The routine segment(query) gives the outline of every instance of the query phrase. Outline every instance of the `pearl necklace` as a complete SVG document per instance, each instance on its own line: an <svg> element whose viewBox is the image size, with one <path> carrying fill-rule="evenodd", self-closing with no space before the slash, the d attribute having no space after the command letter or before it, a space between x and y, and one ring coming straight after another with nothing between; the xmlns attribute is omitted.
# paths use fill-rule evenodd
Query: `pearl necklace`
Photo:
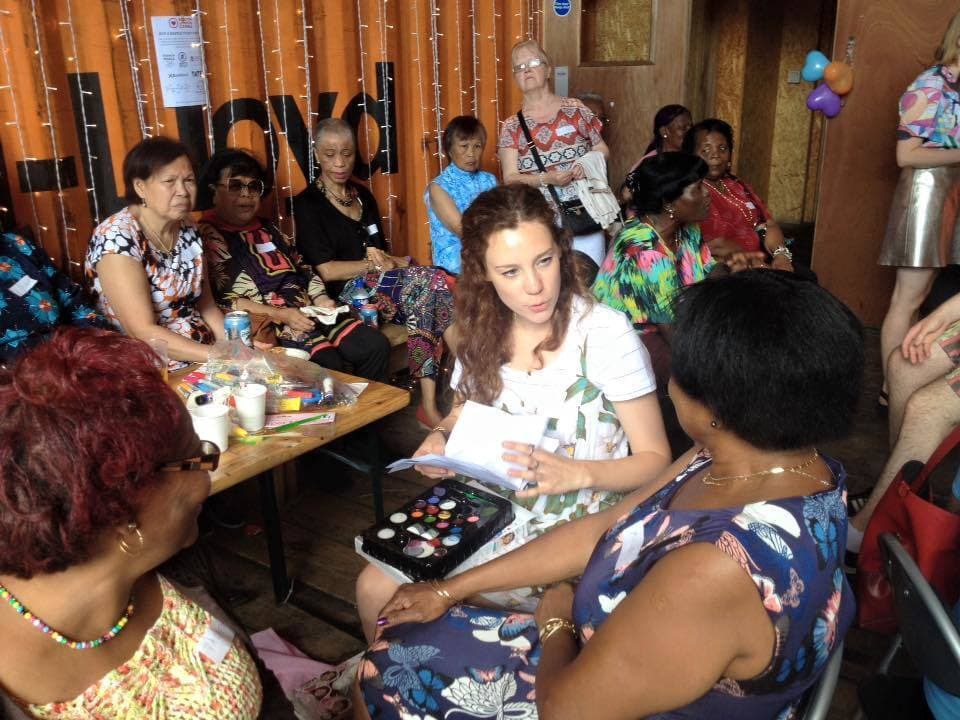
<svg viewBox="0 0 960 720"><path fill-rule="evenodd" d="M707 181L707 186L712 189L714 193L727 202L735 207L744 218L747 223L752 227L756 224L756 214L748 207L747 203L733 194L726 185L722 178L716 181L710 180Z"/></svg>
<svg viewBox="0 0 960 720"><path fill-rule="evenodd" d="M0 599L4 600L19 614L36 628L48 636L54 641L63 646L76 650L93 649L117 637L127 624L134 611L134 599L132 593L125 612L109 631L100 637L89 641L79 641L68 638L51 627L28 609L5 587L0 583Z"/></svg>
<svg viewBox="0 0 960 720"><path fill-rule="evenodd" d="M819 457L818 451L814 449L812 457L803 462L791 467L774 466L768 469L746 474L725 476L717 478L709 471L702 476L701 480L705 485L720 486L726 485L730 481L739 481L771 475L778 475L789 472L807 477L815 480L826 486L831 487L832 483L820 479L804 470L815 462Z"/></svg>

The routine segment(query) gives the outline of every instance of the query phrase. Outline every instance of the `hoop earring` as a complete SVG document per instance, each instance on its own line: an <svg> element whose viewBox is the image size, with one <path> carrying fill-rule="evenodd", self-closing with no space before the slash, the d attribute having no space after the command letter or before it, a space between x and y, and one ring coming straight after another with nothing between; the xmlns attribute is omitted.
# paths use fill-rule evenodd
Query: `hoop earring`
<svg viewBox="0 0 960 720"><path fill-rule="evenodd" d="M125 536L121 535L118 542L121 551L132 557L136 557L142 553L144 546L144 539L141 531L135 521L127 524L127 531L135 533L139 543L139 547L135 551L127 540Z"/></svg>

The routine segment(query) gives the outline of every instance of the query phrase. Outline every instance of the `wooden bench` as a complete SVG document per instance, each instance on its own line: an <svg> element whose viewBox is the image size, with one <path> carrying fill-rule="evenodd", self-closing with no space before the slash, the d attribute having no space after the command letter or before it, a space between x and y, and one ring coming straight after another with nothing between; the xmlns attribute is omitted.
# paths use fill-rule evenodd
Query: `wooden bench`
<svg viewBox="0 0 960 720"><path fill-rule="evenodd" d="M393 323L385 323L380 326L380 330L387 338L391 347L391 352L388 367L388 375L392 377L403 370L407 368L407 351L406 346L408 338L408 332L406 327Z"/></svg>

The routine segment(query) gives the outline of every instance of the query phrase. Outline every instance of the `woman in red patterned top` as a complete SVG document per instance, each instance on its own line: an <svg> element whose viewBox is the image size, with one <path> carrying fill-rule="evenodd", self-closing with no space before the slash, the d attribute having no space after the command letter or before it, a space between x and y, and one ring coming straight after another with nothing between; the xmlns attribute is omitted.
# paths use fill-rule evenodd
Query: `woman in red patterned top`
<svg viewBox="0 0 960 720"><path fill-rule="evenodd" d="M609 156L609 149L601 137L602 123L581 101L556 95L549 86L552 67L549 58L536 41L529 39L516 43L511 53L514 78L523 93L522 112L545 169L541 172L528 144L516 113L505 119L498 143L498 153L504 183L522 183L540 188L548 202L555 204L548 186L553 186L561 203L579 200L573 181L585 178L584 169L577 161L592 151L599 153L605 161ZM592 233L574 236L574 249L586 254L599 266L605 253L605 237L603 231L599 229Z"/></svg>
<svg viewBox="0 0 960 720"><path fill-rule="evenodd" d="M708 164L708 173L704 183L709 189L712 199L709 215L700 225L702 236L715 256L722 258L736 252L751 252L763 250L771 257L771 267L793 272L792 254L786 246L782 232L769 210L749 185L730 173L733 144L733 134L729 123L711 117L694 125L686 136L685 150L701 157Z"/></svg>

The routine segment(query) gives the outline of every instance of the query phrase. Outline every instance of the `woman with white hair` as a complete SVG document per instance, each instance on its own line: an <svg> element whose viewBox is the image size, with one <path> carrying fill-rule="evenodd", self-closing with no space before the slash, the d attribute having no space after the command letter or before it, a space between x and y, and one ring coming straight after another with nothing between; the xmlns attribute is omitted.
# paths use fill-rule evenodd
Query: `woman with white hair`
<svg viewBox="0 0 960 720"><path fill-rule="evenodd" d="M318 123L314 135L314 149L319 171L316 181L294 198L293 205L296 222L296 242L303 256L322 278L331 295L347 300L358 290L370 295L370 301L378 306L382 319L404 325L408 330L408 363L411 375L420 381L422 404L417 413L418 420L428 427L436 427L443 420L436 403L436 381L443 338L452 352L456 350L453 332L453 297L443 270L437 267L412 265L410 259L389 254L376 200L367 187L351 179L356 161L356 140L351 126L339 118L329 118Z"/></svg>

